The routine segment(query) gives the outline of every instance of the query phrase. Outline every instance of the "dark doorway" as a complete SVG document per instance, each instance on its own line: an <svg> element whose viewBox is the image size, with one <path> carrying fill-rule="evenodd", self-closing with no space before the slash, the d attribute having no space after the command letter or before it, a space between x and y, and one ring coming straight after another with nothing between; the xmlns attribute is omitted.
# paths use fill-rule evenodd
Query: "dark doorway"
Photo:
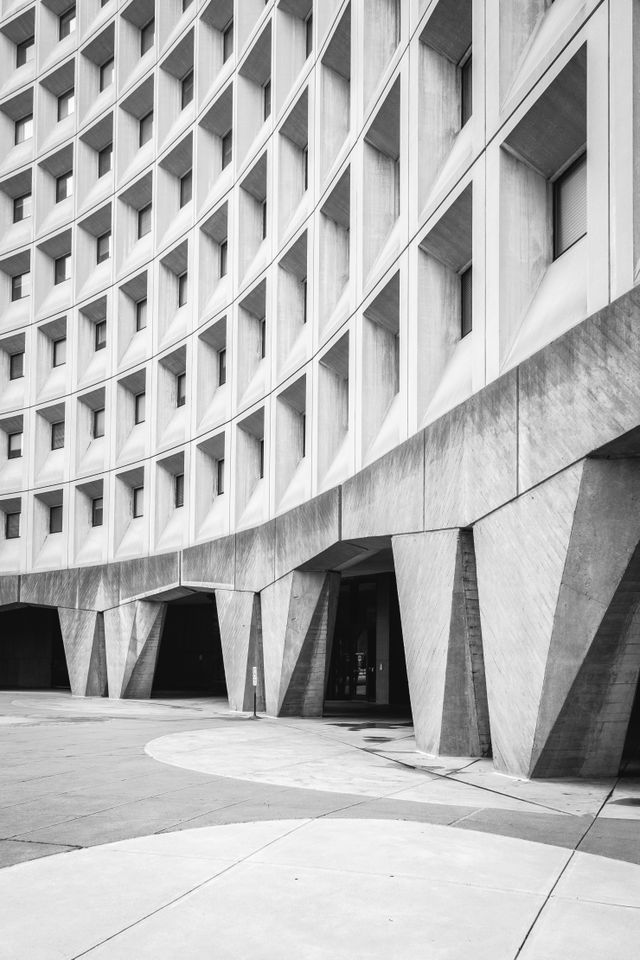
<svg viewBox="0 0 640 960"><path fill-rule="evenodd" d="M627 731L621 766L621 774L623 775L636 777L640 775L640 680L636 688L634 701Z"/></svg>
<svg viewBox="0 0 640 960"><path fill-rule="evenodd" d="M410 713L409 694L395 575L391 571L367 576L343 577L340 589L333 642L327 679L326 700L331 704L357 704L393 708L395 712Z"/></svg>
<svg viewBox="0 0 640 960"><path fill-rule="evenodd" d="M57 608L19 606L0 611L0 689L69 689L70 685Z"/></svg>
<svg viewBox="0 0 640 960"><path fill-rule="evenodd" d="M172 695L227 696L219 626L214 598L205 594L198 594L169 602L161 639L152 692L152 696Z"/></svg>

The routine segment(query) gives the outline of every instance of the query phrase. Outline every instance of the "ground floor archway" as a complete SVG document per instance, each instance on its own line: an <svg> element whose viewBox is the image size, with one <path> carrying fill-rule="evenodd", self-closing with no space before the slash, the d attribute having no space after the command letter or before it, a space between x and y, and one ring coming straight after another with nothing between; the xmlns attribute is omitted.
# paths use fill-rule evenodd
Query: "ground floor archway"
<svg viewBox="0 0 640 960"><path fill-rule="evenodd" d="M69 678L57 608L17 605L0 610L0 689L70 689Z"/></svg>
<svg viewBox="0 0 640 960"><path fill-rule="evenodd" d="M227 692L219 627L215 601L209 594L194 594L167 603L166 615L161 637L151 696L197 695L202 696L226 696Z"/></svg>

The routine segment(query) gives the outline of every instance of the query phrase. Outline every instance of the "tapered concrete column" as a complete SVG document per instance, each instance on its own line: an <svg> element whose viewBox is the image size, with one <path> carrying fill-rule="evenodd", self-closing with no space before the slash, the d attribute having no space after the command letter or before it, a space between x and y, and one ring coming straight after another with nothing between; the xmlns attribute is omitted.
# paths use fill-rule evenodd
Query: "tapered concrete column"
<svg viewBox="0 0 640 960"><path fill-rule="evenodd" d="M72 694L76 696L102 696L106 694L107 682L104 625L103 614L96 611L58 608L58 614L64 647Z"/></svg>
<svg viewBox="0 0 640 960"><path fill-rule="evenodd" d="M340 579L339 574L293 571L265 589L261 593L266 710L271 716L322 716L325 688L325 666L328 646L333 635Z"/></svg>
<svg viewBox="0 0 640 960"><path fill-rule="evenodd" d="M540 777L614 775L618 771L640 667L640 464L637 460L583 460L485 518L474 528L493 753L497 767L513 775Z"/></svg>
<svg viewBox="0 0 640 960"><path fill-rule="evenodd" d="M104 612L105 642L109 696L113 698L148 698L151 692L162 630L166 614L166 604L146 601L133 601L108 610Z"/></svg>
<svg viewBox="0 0 640 960"><path fill-rule="evenodd" d="M472 532L464 530L445 530L393 537L392 542L413 718L418 749L433 755L464 756L486 756L490 751L490 740Z"/></svg>
<svg viewBox="0 0 640 960"><path fill-rule="evenodd" d="M264 711L265 707L260 598L258 593L221 589L217 589L215 593L229 705L232 710L243 711L253 710L253 668L257 673L256 704L258 710Z"/></svg>

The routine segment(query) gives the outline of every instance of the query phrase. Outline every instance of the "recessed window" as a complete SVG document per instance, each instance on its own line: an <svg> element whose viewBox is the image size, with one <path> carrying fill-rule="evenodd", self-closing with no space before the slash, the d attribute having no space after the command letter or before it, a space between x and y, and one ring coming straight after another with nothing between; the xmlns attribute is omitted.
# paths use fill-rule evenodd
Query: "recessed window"
<svg viewBox="0 0 640 960"><path fill-rule="evenodd" d="M260 438L258 442L259 446L259 477L260 479L264 478L265 460L265 455L264 438Z"/></svg>
<svg viewBox="0 0 640 960"><path fill-rule="evenodd" d="M57 117L58 121L62 121L73 113L75 102L75 92L73 87L58 97L57 108Z"/></svg>
<svg viewBox="0 0 640 960"><path fill-rule="evenodd" d="M231 19L223 30L223 62L226 62L233 53L234 41L234 28L233 19Z"/></svg>
<svg viewBox="0 0 640 960"><path fill-rule="evenodd" d="M49 534L56 534L62 532L63 526L63 509L61 504L52 506L49 509Z"/></svg>
<svg viewBox="0 0 640 960"><path fill-rule="evenodd" d="M464 337L471 332L472 328L472 266L469 266L460 275L461 314L461 337Z"/></svg>
<svg viewBox="0 0 640 960"><path fill-rule="evenodd" d="M139 239L146 235L151 231L152 217L152 205L149 204L138 211L138 237Z"/></svg>
<svg viewBox="0 0 640 960"><path fill-rule="evenodd" d="M66 347L67 343L66 338L60 338L53 341L52 346L52 367L56 367L64 365L66 362Z"/></svg>
<svg viewBox="0 0 640 960"><path fill-rule="evenodd" d="M103 497L97 497L92 499L92 527L103 526Z"/></svg>
<svg viewBox="0 0 640 960"><path fill-rule="evenodd" d="M64 448L65 434L65 421L60 421L51 424L51 450L56 450Z"/></svg>
<svg viewBox="0 0 640 960"><path fill-rule="evenodd" d="M180 208L184 207L192 198L192 171L190 170L180 178Z"/></svg>
<svg viewBox="0 0 640 960"><path fill-rule="evenodd" d="M223 348L218 351L218 360L217 364L218 370L218 386L221 386L225 384L227 379L226 356L226 348Z"/></svg>
<svg viewBox="0 0 640 960"><path fill-rule="evenodd" d="M188 272L185 272L178 277L178 306L179 308L183 306L187 303L188 295Z"/></svg>
<svg viewBox="0 0 640 960"><path fill-rule="evenodd" d="M60 15L59 20L59 39L61 40L67 37L75 30L76 20L76 7L75 4L69 7L65 12Z"/></svg>
<svg viewBox="0 0 640 960"><path fill-rule="evenodd" d="M227 264L228 246L226 238L219 244L219 276L222 277L226 275L228 267Z"/></svg>
<svg viewBox="0 0 640 960"><path fill-rule="evenodd" d="M310 12L305 21L305 50L306 58L310 57L313 47L313 16Z"/></svg>
<svg viewBox="0 0 640 960"><path fill-rule="evenodd" d="M303 317L302 320L303 324L307 324L308 312L308 297L307 280L306 278L301 282L302 294Z"/></svg>
<svg viewBox="0 0 640 960"><path fill-rule="evenodd" d="M71 255L67 254L55 259L54 262L54 283L57 285L71 278Z"/></svg>
<svg viewBox="0 0 640 960"><path fill-rule="evenodd" d="M221 144L221 163L222 169L229 165L232 159L232 130L230 130L222 137Z"/></svg>
<svg viewBox="0 0 640 960"><path fill-rule="evenodd" d="M11 302L19 300L29 295L31 291L31 278L30 273L23 273L25 274L16 275L11 278Z"/></svg>
<svg viewBox="0 0 640 960"><path fill-rule="evenodd" d="M303 174L304 190L306 191L308 188L308 171L309 167L308 160L308 147L305 147L303 151Z"/></svg>
<svg viewBox="0 0 640 960"><path fill-rule="evenodd" d="M105 349L107 344L107 324L106 320L102 320L95 323L94 348L96 352Z"/></svg>
<svg viewBox="0 0 640 960"><path fill-rule="evenodd" d="M586 234L587 230L586 207L586 187L587 169L585 153L574 163L554 182L553 189L554 211L554 258L558 257Z"/></svg>
<svg viewBox="0 0 640 960"><path fill-rule="evenodd" d="M153 111L151 111L140 119L139 128L139 146L142 146L151 140L153 131Z"/></svg>
<svg viewBox="0 0 640 960"><path fill-rule="evenodd" d="M32 196L30 192L19 197L14 198L13 203L13 223L20 222L31 217L32 213Z"/></svg>
<svg viewBox="0 0 640 960"><path fill-rule="evenodd" d="M9 355L9 378L12 380L23 378L24 374L24 351Z"/></svg>
<svg viewBox="0 0 640 960"><path fill-rule="evenodd" d="M181 407L185 405L186 401L186 373L183 373L176 376L176 406Z"/></svg>
<svg viewBox="0 0 640 960"><path fill-rule="evenodd" d="M135 308L136 316L136 331L140 331L146 328L147 324L147 299L144 298L136 302Z"/></svg>
<svg viewBox="0 0 640 960"><path fill-rule="evenodd" d="M193 69L187 72L181 81L181 106L183 110L187 106L192 102L194 94L194 72Z"/></svg>
<svg viewBox="0 0 640 960"><path fill-rule="evenodd" d="M270 116L271 110L271 83L270 79L266 81L263 87L263 119L266 120Z"/></svg>
<svg viewBox="0 0 640 960"><path fill-rule="evenodd" d="M16 145L20 144L32 138L33 134L33 115L29 114L15 121L14 132L14 140Z"/></svg>
<svg viewBox="0 0 640 960"><path fill-rule="evenodd" d="M111 257L111 231L108 231L97 238L96 245L96 261L98 265Z"/></svg>
<svg viewBox="0 0 640 960"><path fill-rule="evenodd" d="M34 60L35 52L35 40L34 36L30 36L29 38L17 44L16 51L16 66L19 67Z"/></svg>
<svg viewBox="0 0 640 960"><path fill-rule="evenodd" d="M140 29L140 54L142 56L153 47L155 35L155 21L153 17Z"/></svg>
<svg viewBox="0 0 640 960"><path fill-rule="evenodd" d="M14 512L5 514L5 539L16 539L20 537L20 519L21 515L20 512Z"/></svg>
<svg viewBox="0 0 640 960"><path fill-rule="evenodd" d="M132 492L132 499L133 517L136 518L143 516L144 512L144 486L139 486L141 487L134 488Z"/></svg>
<svg viewBox="0 0 640 960"><path fill-rule="evenodd" d="M111 142L98 152L98 178L100 178L112 170L112 162L113 144Z"/></svg>
<svg viewBox="0 0 640 960"><path fill-rule="evenodd" d="M266 354L266 319L262 318L260 321L260 355L263 360Z"/></svg>
<svg viewBox="0 0 640 960"><path fill-rule="evenodd" d="M471 49L470 47L459 64L460 76L460 104L461 126L465 125L472 115L473 102L472 67L472 60Z"/></svg>
<svg viewBox="0 0 640 960"><path fill-rule="evenodd" d="M146 394L143 391L135 396L134 403L134 416L135 424L139 424L145 422L146 416Z"/></svg>
<svg viewBox="0 0 640 960"><path fill-rule="evenodd" d="M182 0L182 11L185 12L191 4L193 0Z"/></svg>
<svg viewBox="0 0 640 960"><path fill-rule="evenodd" d="M215 462L216 488L215 491L218 496L224 493L224 474L225 462L224 458L218 458Z"/></svg>
<svg viewBox="0 0 640 960"><path fill-rule="evenodd" d="M17 459L22 457L22 448L23 436L22 432L9 433L8 435L7 455L8 459Z"/></svg>
<svg viewBox="0 0 640 960"><path fill-rule="evenodd" d="M92 438L95 439L103 437L105 432L105 409L101 408L93 411L92 420Z"/></svg>
<svg viewBox="0 0 640 960"><path fill-rule="evenodd" d="M306 455L306 414L302 413L300 417L301 423L301 456L303 459Z"/></svg>
<svg viewBox="0 0 640 960"><path fill-rule="evenodd" d="M72 171L69 171L56 178L56 203L60 202L71 196L73 189L73 176Z"/></svg>
<svg viewBox="0 0 640 960"><path fill-rule="evenodd" d="M265 200L262 204L261 218L262 220L262 239L265 239L267 235L268 217L267 201Z"/></svg>
<svg viewBox="0 0 640 960"><path fill-rule="evenodd" d="M174 480L174 501L176 509L184 506L184 474L176 474Z"/></svg>
<svg viewBox="0 0 640 960"><path fill-rule="evenodd" d="M114 59L110 58L100 66L99 90L102 92L113 83L114 69Z"/></svg>

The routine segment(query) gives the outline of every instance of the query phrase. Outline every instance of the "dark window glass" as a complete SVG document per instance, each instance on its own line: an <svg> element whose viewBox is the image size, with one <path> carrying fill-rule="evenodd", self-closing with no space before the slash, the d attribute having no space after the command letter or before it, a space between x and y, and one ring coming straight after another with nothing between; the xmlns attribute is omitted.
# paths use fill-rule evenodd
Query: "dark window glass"
<svg viewBox="0 0 640 960"><path fill-rule="evenodd" d="M180 180L180 208L184 207L192 198L192 171L190 170L182 176Z"/></svg>
<svg viewBox="0 0 640 960"><path fill-rule="evenodd" d="M16 301L30 295L31 289L31 278L29 273L18 275L11 277L11 300Z"/></svg>
<svg viewBox="0 0 640 960"><path fill-rule="evenodd" d="M152 205L150 203L138 211L138 238L141 238L151 231L152 217Z"/></svg>
<svg viewBox="0 0 640 960"><path fill-rule="evenodd" d="M194 94L194 73L192 68L184 77L181 82L181 104L182 110L192 102Z"/></svg>
<svg viewBox="0 0 640 960"><path fill-rule="evenodd" d="M150 112L141 118L139 126L139 146L143 146L145 144L151 139L153 131L153 111Z"/></svg>
<svg viewBox="0 0 640 960"><path fill-rule="evenodd" d="M75 30L76 18L76 9L75 4L68 8L65 12L60 15L59 20L59 39L61 40L67 37Z"/></svg>
<svg viewBox="0 0 640 960"><path fill-rule="evenodd" d="M110 58L100 66L100 78L99 87L100 91L103 91L113 83L114 63L113 58Z"/></svg>
<svg viewBox="0 0 640 960"><path fill-rule="evenodd" d="M71 263L71 256L68 254L54 260L54 282L56 285L69 279L70 279Z"/></svg>
<svg viewBox="0 0 640 960"><path fill-rule="evenodd" d="M155 34L155 21L153 17L140 29L140 52L141 56L153 47Z"/></svg>
<svg viewBox="0 0 640 960"><path fill-rule="evenodd" d="M51 428L51 449L54 450L60 449L64 447L65 435L65 425L64 421L59 421L61 422L52 423Z"/></svg>
<svg viewBox="0 0 640 960"><path fill-rule="evenodd" d="M63 508L61 504L59 505L51 506L49 510L49 533L54 534L62 532L63 526L62 522L63 518Z"/></svg>
<svg viewBox="0 0 640 960"><path fill-rule="evenodd" d="M33 35L25 40L17 44L16 51L16 66L19 67L29 62L33 61L35 54L35 39Z"/></svg>
<svg viewBox="0 0 640 960"><path fill-rule="evenodd" d="M222 169L229 165L232 159L232 148L233 144L232 137L232 130L230 130L222 137L221 150L221 161Z"/></svg>
<svg viewBox="0 0 640 960"><path fill-rule="evenodd" d="M178 277L178 307L182 307L187 303L188 295L188 273L186 272Z"/></svg>
<svg viewBox="0 0 640 960"><path fill-rule="evenodd" d="M66 364L66 344L67 346L66 338L60 338L52 342L52 366L57 367Z"/></svg>
<svg viewBox="0 0 640 960"><path fill-rule="evenodd" d="M176 378L176 406L179 407L184 406L186 402L186 373L181 373Z"/></svg>
<svg viewBox="0 0 640 960"><path fill-rule="evenodd" d="M302 292L303 318L303 323L306 324L307 323L308 299L307 282L306 278L301 282Z"/></svg>
<svg viewBox="0 0 640 960"><path fill-rule="evenodd" d="M32 197L31 192L20 197L15 198L13 202L13 222L20 222L31 217L32 205Z"/></svg>
<svg viewBox="0 0 640 960"><path fill-rule="evenodd" d="M472 329L472 267L470 266L460 275L461 291L461 337L465 337Z"/></svg>
<svg viewBox="0 0 640 960"><path fill-rule="evenodd" d="M258 441L259 443L259 478L264 478L265 459L264 440L263 438Z"/></svg>
<svg viewBox="0 0 640 960"><path fill-rule="evenodd" d="M134 414L135 424L139 424L145 421L146 415L146 394L143 392L135 396L134 407Z"/></svg>
<svg viewBox="0 0 640 960"><path fill-rule="evenodd" d="M14 135L15 145L20 144L32 138L33 134L33 116L30 114L16 120L14 127Z"/></svg>
<svg viewBox="0 0 640 960"><path fill-rule="evenodd" d="M175 507L179 508L184 506L184 474L176 474L174 482L174 490L175 498L174 496Z"/></svg>
<svg viewBox="0 0 640 960"><path fill-rule="evenodd" d="M232 55L234 44L234 27L233 20L230 20L223 32L223 62L226 62L228 58Z"/></svg>
<svg viewBox="0 0 640 960"><path fill-rule="evenodd" d="M93 411L92 424L92 437L95 439L103 437L105 430L105 412L104 408Z"/></svg>
<svg viewBox="0 0 640 960"><path fill-rule="evenodd" d="M75 99L75 93L73 88L58 96L57 115L58 121L61 121L71 115L74 111Z"/></svg>
<svg viewBox="0 0 640 960"><path fill-rule="evenodd" d="M270 116L271 110L271 81L267 80L263 87L263 119L266 120Z"/></svg>
<svg viewBox="0 0 640 960"><path fill-rule="evenodd" d="M92 500L92 527L103 526L103 497L97 497Z"/></svg>
<svg viewBox="0 0 640 960"><path fill-rule="evenodd" d="M73 188L73 175L71 170L56 178L56 202L61 202L72 194Z"/></svg>
<svg viewBox="0 0 640 960"><path fill-rule="evenodd" d="M9 358L9 372L10 380L21 379L24 375L24 352L11 354Z"/></svg>
<svg viewBox="0 0 640 960"><path fill-rule="evenodd" d="M301 455L303 459L306 455L306 416L303 412L301 415Z"/></svg>
<svg viewBox="0 0 640 960"><path fill-rule="evenodd" d="M268 217L267 201L265 200L262 204L262 238L265 239L267 235Z"/></svg>
<svg viewBox="0 0 640 960"><path fill-rule="evenodd" d="M137 518L143 516L144 510L144 487L138 487L133 490L133 516Z"/></svg>
<svg viewBox="0 0 640 960"><path fill-rule="evenodd" d="M305 192L308 188L308 147L305 147L303 151L303 168L304 188Z"/></svg>
<svg viewBox="0 0 640 960"><path fill-rule="evenodd" d="M554 258L558 257L585 235L587 231L586 208L586 181L587 175L586 154L584 154L554 182Z"/></svg>
<svg viewBox="0 0 640 960"><path fill-rule="evenodd" d="M224 493L224 474L225 462L224 458L221 458L216 461L216 494L220 495Z"/></svg>
<svg viewBox="0 0 640 960"><path fill-rule="evenodd" d="M470 50L461 63L460 68L461 100L461 126L464 126L471 116L473 107L472 66L472 58Z"/></svg>
<svg viewBox="0 0 640 960"><path fill-rule="evenodd" d="M144 298L136 302L136 330L139 331L145 329L147 325L147 299Z"/></svg>
<svg viewBox="0 0 640 960"><path fill-rule="evenodd" d="M312 51L313 47L313 16L310 12L305 21L305 50L306 58L308 58Z"/></svg>
<svg viewBox="0 0 640 960"><path fill-rule="evenodd" d="M20 519L21 515L20 512L14 512L5 514L5 539L16 539L20 537Z"/></svg>
<svg viewBox="0 0 640 960"><path fill-rule="evenodd" d="M261 358L264 358L266 354L266 319L263 318L260 322L260 352Z"/></svg>
<svg viewBox="0 0 640 960"><path fill-rule="evenodd" d="M223 348L218 351L218 385L221 386L225 384L227 379L226 360L226 348Z"/></svg>
<svg viewBox="0 0 640 960"><path fill-rule="evenodd" d="M106 348L107 340L107 323L105 319L96 323L95 328L95 338L94 342L95 352Z"/></svg>
<svg viewBox="0 0 640 960"><path fill-rule="evenodd" d="M110 143L98 152L98 179L112 170L112 160L113 144Z"/></svg>
<svg viewBox="0 0 640 960"><path fill-rule="evenodd" d="M17 459L22 457L22 446L23 436L22 432L18 432L14 433L8 434L8 442L7 455L8 459Z"/></svg>
<svg viewBox="0 0 640 960"><path fill-rule="evenodd" d="M98 265L110 258L111 248L111 232L108 231L97 238L96 247L96 261Z"/></svg>
<svg viewBox="0 0 640 960"><path fill-rule="evenodd" d="M225 239L220 243L219 250L219 276L222 277L227 274L227 259L228 249L227 240Z"/></svg>

